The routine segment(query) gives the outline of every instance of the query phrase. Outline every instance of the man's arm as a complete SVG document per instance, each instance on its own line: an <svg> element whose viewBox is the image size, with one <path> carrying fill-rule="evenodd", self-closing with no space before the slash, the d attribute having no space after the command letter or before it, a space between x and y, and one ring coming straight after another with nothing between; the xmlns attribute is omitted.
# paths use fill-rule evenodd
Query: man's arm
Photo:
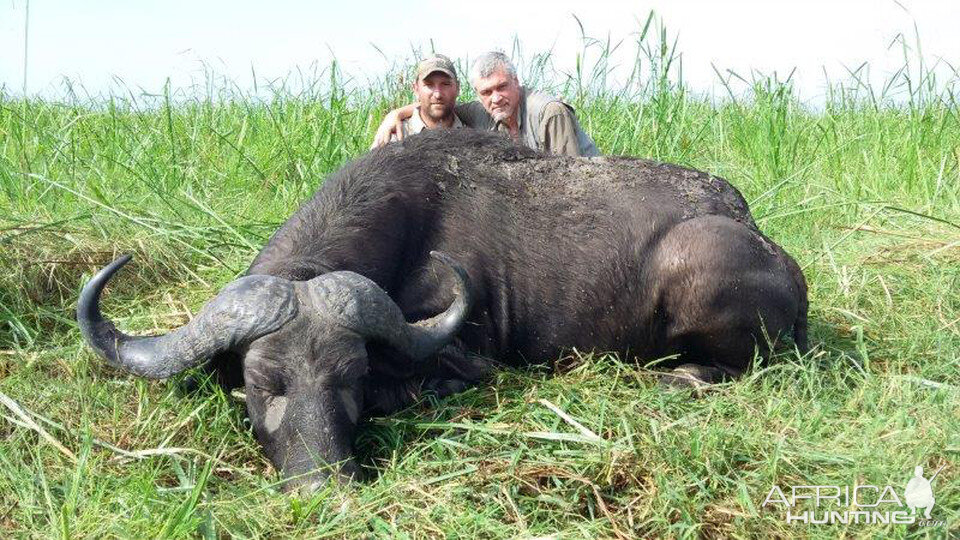
<svg viewBox="0 0 960 540"><path fill-rule="evenodd" d="M580 152L576 120L571 110L561 102L557 101L548 104L544 107L542 119L539 128L539 138L542 146L539 150L551 154L574 156L579 156Z"/></svg>
<svg viewBox="0 0 960 540"><path fill-rule="evenodd" d="M480 130L487 130L491 129L494 123L492 118L487 112L481 103L477 101L472 101L457 104L455 108L455 112L465 126Z"/></svg>
<svg viewBox="0 0 960 540"><path fill-rule="evenodd" d="M398 140L402 140L404 135L402 127L403 121L412 117L418 104L410 104L391 111L385 116L378 128L371 146L371 149L383 146L392 140L393 136Z"/></svg>

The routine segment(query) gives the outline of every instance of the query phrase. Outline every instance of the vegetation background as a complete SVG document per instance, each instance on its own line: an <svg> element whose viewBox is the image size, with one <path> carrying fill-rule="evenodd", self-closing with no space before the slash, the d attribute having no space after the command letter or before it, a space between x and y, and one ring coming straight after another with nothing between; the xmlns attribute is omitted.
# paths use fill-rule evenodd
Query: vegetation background
<svg viewBox="0 0 960 540"><path fill-rule="evenodd" d="M718 73L730 94L713 100L684 87L677 53L664 29L649 21L635 41L616 44L585 38L577 72L557 73L548 53L521 59L524 80L567 97L602 151L679 163L724 176L743 192L763 230L799 260L810 284L811 353L785 352L700 399L659 390L655 371L602 354L573 353L542 368L503 371L493 384L365 424L356 443L368 477L354 486L330 486L308 500L278 494L278 478L250 434L242 402L212 386L184 396L176 381L148 382L109 369L82 345L73 314L78 288L94 271L123 252L136 255L105 295L105 311L130 332L162 332L185 322L218 289L241 273L273 230L341 164L365 152L383 112L411 99L404 71L386 74L381 83L358 89L336 66L271 84L268 100L246 94L213 73L192 88L89 97L75 86L59 101L0 97L0 537L120 538L509 537L943 537L960 531L960 127L956 77L937 81L932 69L910 59L919 42L903 39L904 65L881 89L865 83L866 65L831 83L823 102L803 103L794 95L790 75ZM917 464L935 477L935 526L785 524L783 507L761 505L773 485L893 485L900 495ZM610 50L616 46L637 48L630 80L608 84Z"/></svg>

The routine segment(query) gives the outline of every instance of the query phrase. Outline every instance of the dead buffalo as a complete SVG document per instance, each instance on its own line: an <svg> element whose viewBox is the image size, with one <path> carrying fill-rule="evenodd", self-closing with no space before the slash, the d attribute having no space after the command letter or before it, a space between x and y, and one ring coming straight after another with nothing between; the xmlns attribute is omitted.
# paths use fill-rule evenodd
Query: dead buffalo
<svg viewBox="0 0 960 540"><path fill-rule="evenodd" d="M555 359L566 349L610 351L645 360L675 355L676 378L702 382L738 375L780 335L791 334L801 350L806 347L807 286L796 262L757 229L744 198L727 182L709 174L669 164L624 157L574 158L541 155L498 135L465 129L429 132L366 154L327 178L320 189L274 235L242 278L226 286L190 323L163 336L132 338L101 317L98 302L104 285L125 260L115 261L85 286L78 305L78 322L88 344L111 364L144 377L163 378L208 361L224 385L245 385L248 416L267 455L293 486L313 487L327 476L330 465L348 478L358 470L351 457L354 428L362 414L390 412L411 402L424 387L449 394L483 377L489 357L512 366Z"/></svg>

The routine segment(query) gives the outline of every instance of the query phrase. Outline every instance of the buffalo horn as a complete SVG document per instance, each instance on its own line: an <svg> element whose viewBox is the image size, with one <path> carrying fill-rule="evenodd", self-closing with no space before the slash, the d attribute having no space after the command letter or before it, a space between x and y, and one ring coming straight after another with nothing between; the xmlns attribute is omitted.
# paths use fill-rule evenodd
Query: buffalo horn
<svg viewBox="0 0 960 540"><path fill-rule="evenodd" d="M213 299L207 303L189 323L164 335L144 337L129 336L119 331L112 322L103 318L98 305L102 290L113 275L133 257L125 255L99 271L83 288L77 305L77 319L82 334L88 345L110 364L142 377L157 379L165 378L195 366L210 358L215 354L247 343L275 331L297 314L298 306L292 282L277 277L258 275L241 278L229 284Z"/></svg>
<svg viewBox="0 0 960 540"><path fill-rule="evenodd" d="M413 359L423 359L433 354L452 340L460 329L472 306L473 294L468 274L457 262L444 253L433 251L429 254L452 269L456 277L455 286L455 299L445 311L431 318L414 323L408 323L397 305L386 292L369 279L351 272L334 272L317 278L313 285L313 293L323 297L329 314L341 324L368 338L382 340Z"/></svg>

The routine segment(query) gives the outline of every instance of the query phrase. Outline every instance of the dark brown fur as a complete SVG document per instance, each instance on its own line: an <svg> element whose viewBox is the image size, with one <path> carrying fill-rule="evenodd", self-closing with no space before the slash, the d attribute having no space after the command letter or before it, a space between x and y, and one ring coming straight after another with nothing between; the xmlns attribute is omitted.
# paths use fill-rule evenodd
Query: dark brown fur
<svg viewBox="0 0 960 540"><path fill-rule="evenodd" d="M740 193L727 182L706 173L664 163L620 157L578 158L540 155L493 134L469 130L433 131L372 152L336 172L275 234L248 271L304 280L331 270L351 270L373 279L390 293L410 321L440 313L451 302L450 288L428 255L430 250L445 251L465 265L477 290L478 300L460 339L464 348L514 365L555 359L563 348L610 351L650 359L678 353L683 361L715 366L732 375L740 373L752 358L755 346L765 349L766 338L793 331L800 346L805 346L806 287L798 266L789 255L759 232Z"/></svg>

